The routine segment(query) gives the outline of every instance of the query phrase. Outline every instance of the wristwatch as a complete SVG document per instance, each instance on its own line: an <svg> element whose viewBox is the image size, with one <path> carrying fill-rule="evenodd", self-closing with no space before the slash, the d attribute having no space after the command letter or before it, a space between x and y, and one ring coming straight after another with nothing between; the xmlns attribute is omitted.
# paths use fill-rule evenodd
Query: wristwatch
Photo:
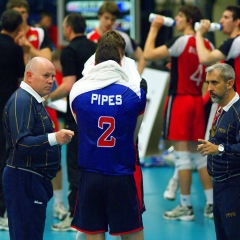
<svg viewBox="0 0 240 240"><path fill-rule="evenodd" d="M218 155L221 156L224 152L224 147L221 143L219 146L218 144Z"/></svg>

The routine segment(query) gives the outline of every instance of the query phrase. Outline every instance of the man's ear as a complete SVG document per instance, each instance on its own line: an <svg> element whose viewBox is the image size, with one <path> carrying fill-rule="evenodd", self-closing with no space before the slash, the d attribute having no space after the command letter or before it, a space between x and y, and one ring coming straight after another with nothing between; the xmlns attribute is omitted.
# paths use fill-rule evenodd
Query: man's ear
<svg viewBox="0 0 240 240"><path fill-rule="evenodd" d="M233 88L235 81L234 79L230 79L229 81L228 79L227 86L228 90L232 88Z"/></svg>
<svg viewBox="0 0 240 240"><path fill-rule="evenodd" d="M27 72L26 70L25 77L27 82L31 82L32 78L32 73L29 69Z"/></svg>

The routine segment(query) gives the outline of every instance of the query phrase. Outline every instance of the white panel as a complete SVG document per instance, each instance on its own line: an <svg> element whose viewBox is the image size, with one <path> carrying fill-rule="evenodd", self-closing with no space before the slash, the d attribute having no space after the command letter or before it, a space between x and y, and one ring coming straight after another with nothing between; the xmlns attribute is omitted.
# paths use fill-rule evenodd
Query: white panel
<svg viewBox="0 0 240 240"><path fill-rule="evenodd" d="M147 148L150 143L149 142L153 127L156 121L158 112L160 107L161 101L165 101L165 99L163 99L164 92L168 83L169 76L168 72L161 71L148 68L145 68L144 73L143 71L142 77L147 81L148 85L148 90L147 99L148 101L147 106L144 117L143 122L140 129L139 136L139 154L140 158L145 157L147 152ZM159 137L161 133L161 129L159 129Z"/></svg>

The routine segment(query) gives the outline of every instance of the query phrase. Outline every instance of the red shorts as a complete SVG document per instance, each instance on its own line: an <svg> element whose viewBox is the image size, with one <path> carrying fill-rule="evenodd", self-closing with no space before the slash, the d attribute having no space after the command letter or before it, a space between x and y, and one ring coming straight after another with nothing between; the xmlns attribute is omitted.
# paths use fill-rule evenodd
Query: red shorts
<svg viewBox="0 0 240 240"><path fill-rule="evenodd" d="M75 208L74 216L72 221L71 226L79 231L89 234L95 234L109 231L110 235L116 235L129 234L143 229L142 214L137 194L137 191L133 175L114 176L101 174L92 172L81 171L79 177L78 199Z"/></svg>
<svg viewBox="0 0 240 240"><path fill-rule="evenodd" d="M175 96L168 96L167 103L165 111L165 117L164 134L166 139L174 141L198 141L199 138L204 138L205 130L206 122L205 124L205 119L204 104L202 96L184 95L179 95Z"/></svg>

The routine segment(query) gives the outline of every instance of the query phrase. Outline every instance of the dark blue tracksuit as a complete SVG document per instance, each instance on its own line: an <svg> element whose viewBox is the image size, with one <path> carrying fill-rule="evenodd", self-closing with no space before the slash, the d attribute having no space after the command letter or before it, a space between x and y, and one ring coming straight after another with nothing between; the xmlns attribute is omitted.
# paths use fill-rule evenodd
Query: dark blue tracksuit
<svg viewBox="0 0 240 240"><path fill-rule="evenodd" d="M215 124L215 130L210 130L210 137L209 141L217 145L222 144L224 145L225 150L222 156L216 155L208 155L207 164L208 172L213 179L213 186L214 204L213 208L215 228L217 237L217 240L240 240L240 234L239 228L240 224L240 100L238 100L229 108L227 112L223 111L223 112Z"/></svg>
<svg viewBox="0 0 240 240"><path fill-rule="evenodd" d="M42 103L37 101L37 99L28 92L20 87L9 99L4 109L3 116L3 121L7 145L8 154L7 165L4 170L3 178L4 194L6 202L9 224L10 236L11 240L42 240L43 236L46 214L47 203L51 198L53 194L51 179L56 175L60 162L61 154L59 145L51 146L48 141L48 133L54 132L54 126Z"/></svg>

